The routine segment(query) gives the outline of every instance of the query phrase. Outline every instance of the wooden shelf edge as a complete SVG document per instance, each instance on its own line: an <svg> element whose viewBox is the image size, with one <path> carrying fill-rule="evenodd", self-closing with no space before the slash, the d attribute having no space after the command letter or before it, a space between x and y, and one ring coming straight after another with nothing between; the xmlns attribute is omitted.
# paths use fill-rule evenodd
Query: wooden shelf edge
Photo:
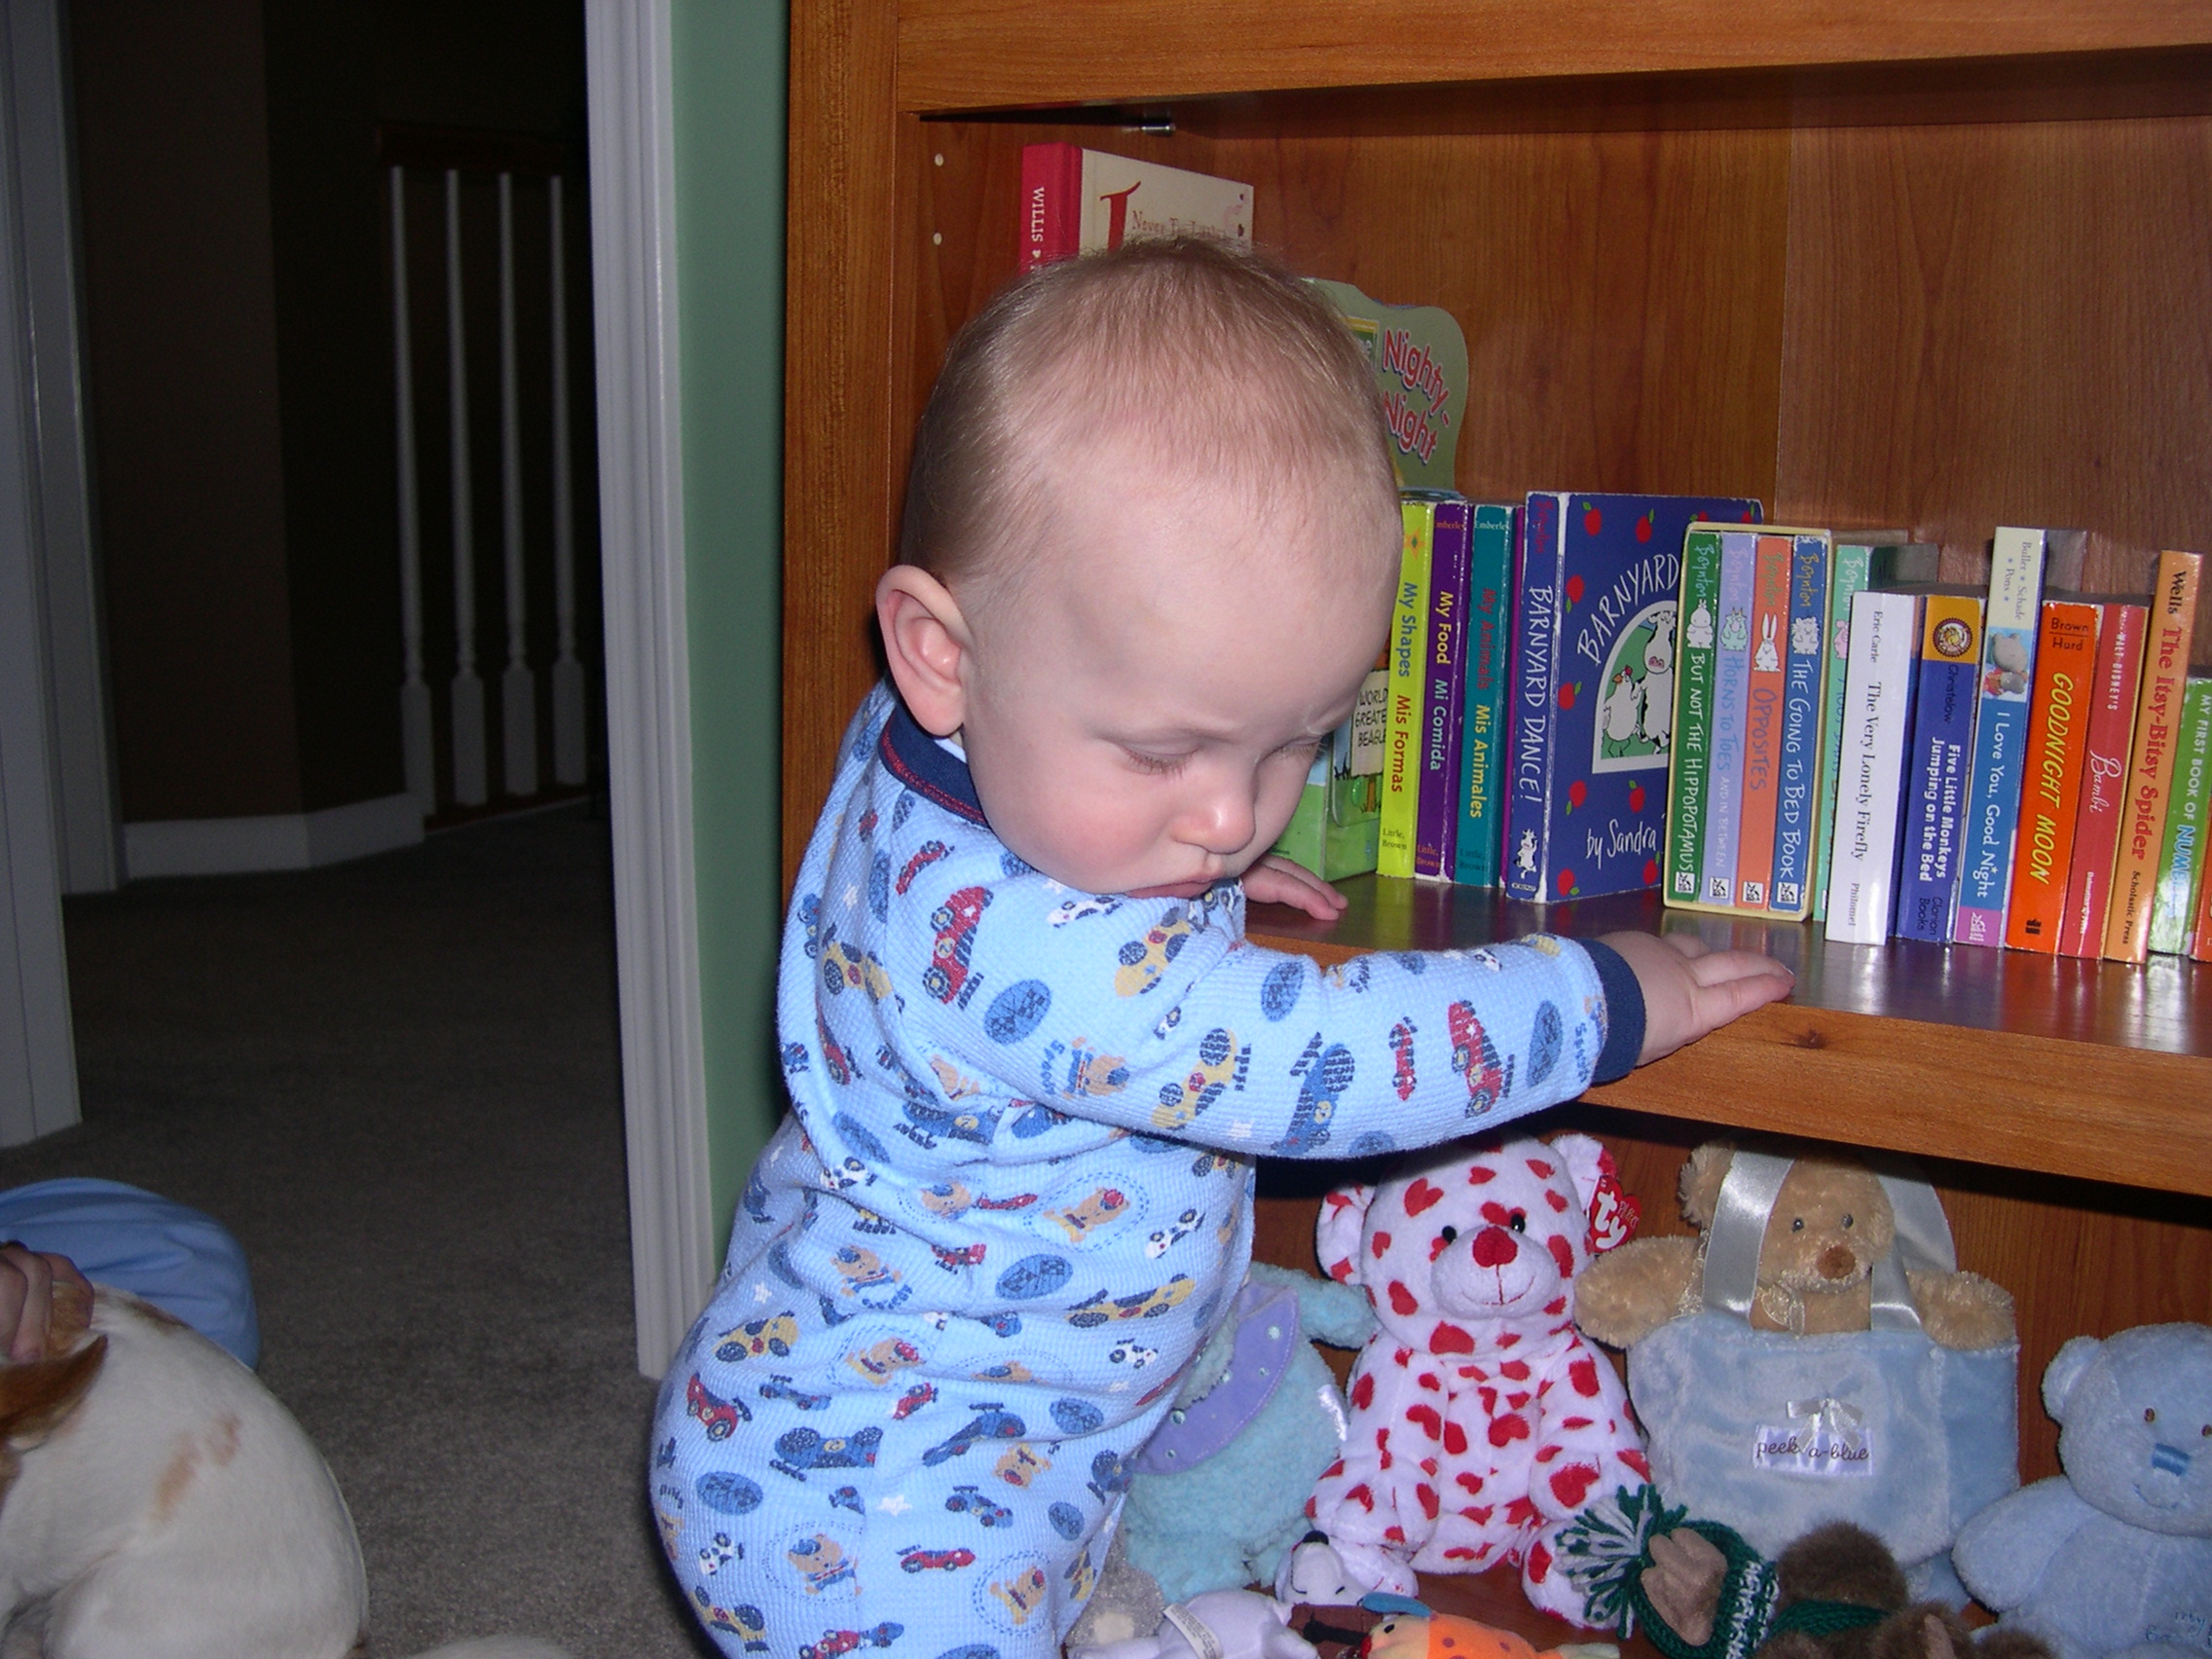
<svg viewBox="0 0 2212 1659"><path fill-rule="evenodd" d="M2168 49L2212 42L2205 9L2187 0L2008 0L1927 8L1881 0L1666 0L1629 9L1604 0L1489 0L1474 27L1462 0L1379 0L1360 8L1286 6L1279 0L1119 0L1112 8L1036 6L1032 0L904 0L898 10L898 102L905 112L926 113L1105 101L1127 102L1333 87L1377 87L1585 76L1915 63Z"/></svg>
<svg viewBox="0 0 2212 1659"><path fill-rule="evenodd" d="M1836 1139L1899 1152L2212 1197L2212 1083L2201 1060L2162 1052L1798 1007L1784 1002L1755 1012L1691 1047L1587 1094L1591 1102L1755 1130Z"/></svg>
<svg viewBox="0 0 2212 1659"><path fill-rule="evenodd" d="M2212 1196L2212 1069L2201 1058L2153 1050L1785 1004L1763 1008L1685 1050L1586 1094L1595 1103L1747 1129L1843 1141L1909 1154L2200 1196ZM1253 931L1252 943L1334 963L1364 953L1361 945Z"/></svg>

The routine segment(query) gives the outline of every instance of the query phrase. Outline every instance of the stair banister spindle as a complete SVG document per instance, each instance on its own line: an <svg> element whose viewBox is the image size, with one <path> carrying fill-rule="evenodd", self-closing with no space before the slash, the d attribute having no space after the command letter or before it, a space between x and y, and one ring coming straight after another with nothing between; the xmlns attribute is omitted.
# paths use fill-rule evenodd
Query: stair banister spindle
<svg viewBox="0 0 2212 1659"><path fill-rule="evenodd" d="M526 595L515 317L512 174L502 170L498 178L499 295L502 492L506 624L508 659L502 678L503 789L509 796L534 796L538 791L535 680L526 658Z"/></svg>
<svg viewBox="0 0 2212 1659"><path fill-rule="evenodd" d="M487 798L483 687L476 671L474 567L460 202L459 169L446 169L447 287L450 434L457 667L452 688L451 711L455 799L463 806L483 805Z"/></svg>
<svg viewBox="0 0 2212 1659"><path fill-rule="evenodd" d="M420 527L404 194L404 167L395 165L389 169L390 197L398 494L403 645L403 680L400 691L404 774L407 790L417 797L425 816L435 809L435 793L431 701L424 675Z"/></svg>
<svg viewBox="0 0 2212 1659"><path fill-rule="evenodd" d="M568 787L586 782L583 669L576 655L576 610L570 429L563 179L557 172L549 179L553 524L558 652L552 671L552 700L554 773L557 782Z"/></svg>

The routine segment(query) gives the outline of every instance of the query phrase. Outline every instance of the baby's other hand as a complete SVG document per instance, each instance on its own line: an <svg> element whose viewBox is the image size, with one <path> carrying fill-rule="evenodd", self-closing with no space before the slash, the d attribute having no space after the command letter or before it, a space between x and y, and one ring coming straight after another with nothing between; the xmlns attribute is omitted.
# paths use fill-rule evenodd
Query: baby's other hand
<svg viewBox="0 0 2212 1659"><path fill-rule="evenodd" d="M88 1326L92 1307L92 1287L70 1260L59 1255L36 1253L18 1243L0 1244L0 1363L31 1363L62 1349Z"/></svg>
<svg viewBox="0 0 2212 1659"><path fill-rule="evenodd" d="M1242 882L1248 903L1277 903L1295 906L1320 921L1335 921L1345 910L1348 903L1333 886L1298 865L1278 855L1269 854L1244 873Z"/></svg>
<svg viewBox="0 0 2212 1659"><path fill-rule="evenodd" d="M1646 1064L1768 1003L1788 995L1794 986L1794 975L1784 965L1758 953L1741 950L1712 951L1692 935L1677 933L1660 937L1641 932L1604 935L1602 941L1617 951L1636 975L1645 1005L1644 1040L1638 1063Z"/></svg>

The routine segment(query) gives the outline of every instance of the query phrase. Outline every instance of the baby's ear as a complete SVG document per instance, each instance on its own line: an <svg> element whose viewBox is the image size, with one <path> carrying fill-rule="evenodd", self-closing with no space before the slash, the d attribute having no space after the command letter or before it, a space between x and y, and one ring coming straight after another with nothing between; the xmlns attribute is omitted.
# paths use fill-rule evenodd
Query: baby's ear
<svg viewBox="0 0 2212 1659"><path fill-rule="evenodd" d="M921 726L935 736L948 736L960 729L965 719L965 667L973 639L957 602L938 578L915 565L892 565L877 583L875 608L890 671L909 713Z"/></svg>

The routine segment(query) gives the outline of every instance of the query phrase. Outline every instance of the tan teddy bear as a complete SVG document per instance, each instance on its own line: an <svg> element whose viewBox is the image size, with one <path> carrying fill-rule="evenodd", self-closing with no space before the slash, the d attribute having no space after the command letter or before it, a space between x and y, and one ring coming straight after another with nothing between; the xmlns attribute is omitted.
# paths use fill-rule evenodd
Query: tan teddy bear
<svg viewBox="0 0 2212 1659"><path fill-rule="evenodd" d="M1876 1173L1855 1159L1800 1155L1784 1180L1764 1236L1750 1321L1753 1328L1803 1335L1868 1330L1871 1323L1870 1270L1890 1249L1896 1234L1892 1207ZM1611 1346L1628 1347L1670 1319L1687 1315L1702 1306L1706 1238L1735 1149L1727 1142L1696 1147L1681 1170L1677 1189L1681 1214L1700 1231L1697 1238L1671 1236L1634 1240L1594 1260L1579 1281L1575 1320L1586 1334ZM2010 1342L2016 1334L2011 1297L1994 1282L1973 1273L1908 1271L1908 1284L1928 1337L1944 1347L1980 1348Z"/></svg>

